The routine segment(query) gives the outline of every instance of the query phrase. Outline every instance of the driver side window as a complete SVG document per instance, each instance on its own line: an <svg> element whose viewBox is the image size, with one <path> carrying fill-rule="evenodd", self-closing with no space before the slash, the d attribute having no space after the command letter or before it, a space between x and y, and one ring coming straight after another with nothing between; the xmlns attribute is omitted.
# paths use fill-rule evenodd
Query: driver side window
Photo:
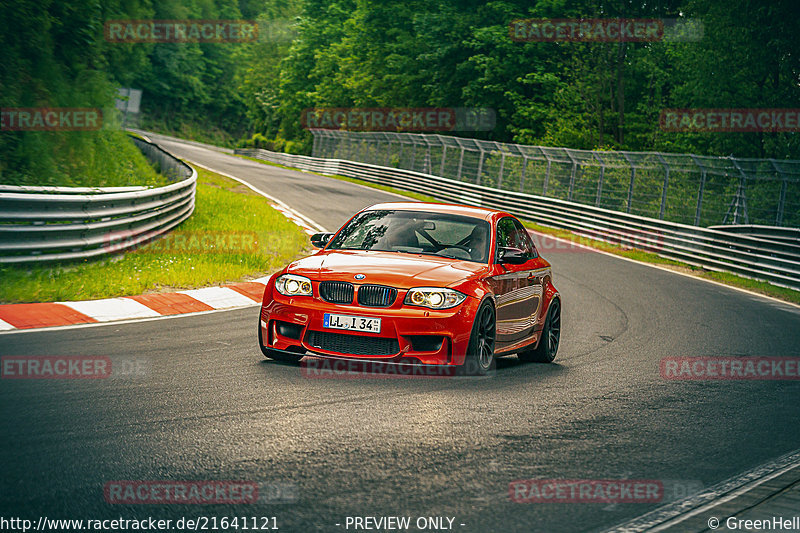
<svg viewBox="0 0 800 533"><path fill-rule="evenodd" d="M532 259L538 257L538 253L528 232L522 224L517 220L513 220L516 228L516 233L519 245L517 247L523 250L529 259Z"/></svg>
<svg viewBox="0 0 800 533"><path fill-rule="evenodd" d="M499 254L500 247L508 247L520 249L526 254L528 258L533 258L537 257L537 253L533 244L526 230L519 222L512 218L506 217L499 221L497 227L497 249Z"/></svg>
<svg viewBox="0 0 800 533"><path fill-rule="evenodd" d="M503 218L498 222L497 229L497 234L496 245L498 250L503 247L515 247L514 240L516 229L512 219L510 218Z"/></svg>

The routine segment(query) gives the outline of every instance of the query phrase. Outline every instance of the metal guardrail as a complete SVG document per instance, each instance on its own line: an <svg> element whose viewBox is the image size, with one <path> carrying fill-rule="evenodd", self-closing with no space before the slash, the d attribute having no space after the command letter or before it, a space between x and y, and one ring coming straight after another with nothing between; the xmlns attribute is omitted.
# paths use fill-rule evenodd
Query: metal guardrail
<svg viewBox="0 0 800 533"><path fill-rule="evenodd" d="M614 243L621 243L679 261L711 270L732 272L747 277L768 281L776 285L800 290L800 252L795 244L645 217L564 200L493 188L412 171L336 159L325 159L272 152L260 149L237 149L236 153L304 170L329 175L341 175L428 195L444 201L501 209L546 226L567 229L579 235Z"/></svg>
<svg viewBox="0 0 800 533"><path fill-rule="evenodd" d="M11 186L0 186L0 263L17 263L83 259L119 252L147 241L170 230L188 218L194 210L196 182L196 171L156 145L131 136L133 141L162 174L179 181L159 188L131 187L87 188Z"/></svg>
<svg viewBox="0 0 800 533"><path fill-rule="evenodd" d="M312 156L353 161L420 172L478 185L548 197L654 218L698 226L718 224L762 224L780 226L800 226L800 160L756 159L673 153L585 150L515 144L442 135L387 132L358 132L311 129L314 142Z"/></svg>
<svg viewBox="0 0 800 533"><path fill-rule="evenodd" d="M732 233L741 234L768 240L794 244L800 251L800 228L792 228L757 225L727 225L725 226L713 226L709 229L713 229Z"/></svg>

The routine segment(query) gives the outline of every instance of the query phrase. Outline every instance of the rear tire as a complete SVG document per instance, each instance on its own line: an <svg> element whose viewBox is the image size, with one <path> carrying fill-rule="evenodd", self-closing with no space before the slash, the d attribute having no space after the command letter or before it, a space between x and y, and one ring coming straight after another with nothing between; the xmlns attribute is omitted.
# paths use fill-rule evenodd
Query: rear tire
<svg viewBox="0 0 800 533"><path fill-rule="evenodd" d="M555 359L560 342L560 331L561 327L560 316L560 300L556 298L551 301L539 343L535 349L518 353L519 359L524 362L550 363Z"/></svg>
<svg viewBox="0 0 800 533"><path fill-rule="evenodd" d="M491 368L494 361L494 354L496 334L496 317L493 305L488 300L483 302L476 313L464 363L461 368L460 375L474 375L481 376L486 375Z"/></svg>
<svg viewBox="0 0 800 533"><path fill-rule="evenodd" d="M265 347L263 343L262 334L262 330L259 316L258 337L259 346L263 355L267 358L286 363L297 364L303 358L304 354L293 354L282 351L273 350Z"/></svg>

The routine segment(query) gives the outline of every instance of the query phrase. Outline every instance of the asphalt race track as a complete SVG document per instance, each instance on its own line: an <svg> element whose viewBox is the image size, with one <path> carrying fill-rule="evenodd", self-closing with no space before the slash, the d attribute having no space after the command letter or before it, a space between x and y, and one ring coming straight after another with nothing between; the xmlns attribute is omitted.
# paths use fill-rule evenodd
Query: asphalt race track
<svg viewBox="0 0 800 533"><path fill-rule="evenodd" d="M145 374L131 379L81 380L1 380L0 389L3 473L0 483L0 515L56 518L276 516L280 531L345 531L346 516L454 516L453 530L465 532L546 531L599 531L652 509L659 504L514 503L508 496L509 482L519 479L663 479L666 502L686 487L709 486L800 447L800 384L796 381L667 381L659 375L659 360L669 356L800 356L800 308L599 253L577 249L541 253L553 264L554 280L563 297L563 334L556 365L521 364L513 357L499 361L496 375L480 379L396 379L389 375L363 379L308 379L298 367L265 360L256 345L257 307L152 321L0 335L0 355L99 355L143 362ZM245 180L332 231L362 207L398 196L332 179L265 165L194 146L156 138L167 151ZM294 486L295 501L244 505L109 505L103 497L104 483L115 480L244 480Z"/></svg>

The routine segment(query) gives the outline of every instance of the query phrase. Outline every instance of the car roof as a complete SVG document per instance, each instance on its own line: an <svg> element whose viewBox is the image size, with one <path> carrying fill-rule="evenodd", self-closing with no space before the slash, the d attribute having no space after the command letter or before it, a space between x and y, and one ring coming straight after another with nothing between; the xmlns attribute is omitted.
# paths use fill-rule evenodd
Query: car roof
<svg viewBox="0 0 800 533"><path fill-rule="evenodd" d="M451 214L471 217L489 220L495 215L507 215L507 213L500 211L486 208L469 206L454 204L448 204L428 202L391 202L372 205L364 210L396 210L419 211L434 213Z"/></svg>

